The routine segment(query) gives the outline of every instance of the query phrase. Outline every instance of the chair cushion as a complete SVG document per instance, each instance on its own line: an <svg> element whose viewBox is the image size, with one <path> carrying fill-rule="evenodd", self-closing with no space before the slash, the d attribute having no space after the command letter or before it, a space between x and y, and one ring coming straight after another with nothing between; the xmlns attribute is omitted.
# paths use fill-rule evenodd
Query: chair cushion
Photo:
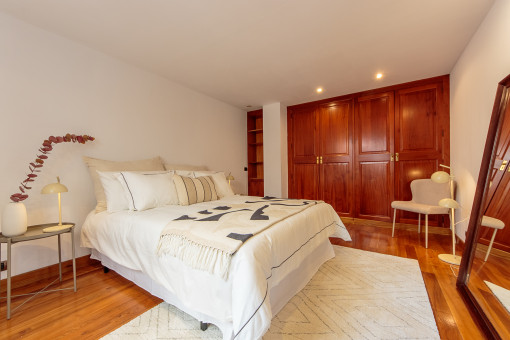
<svg viewBox="0 0 510 340"><path fill-rule="evenodd" d="M484 226L496 229L503 229L505 226L504 222L498 219L491 217L487 216L483 216L482 219L481 225Z"/></svg>
<svg viewBox="0 0 510 340"><path fill-rule="evenodd" d="M394 201L390 204L392 208L402 210L423 214L431 215L432 214L449 214L449 209L443 207L417 203L413 201Z"/></svg>

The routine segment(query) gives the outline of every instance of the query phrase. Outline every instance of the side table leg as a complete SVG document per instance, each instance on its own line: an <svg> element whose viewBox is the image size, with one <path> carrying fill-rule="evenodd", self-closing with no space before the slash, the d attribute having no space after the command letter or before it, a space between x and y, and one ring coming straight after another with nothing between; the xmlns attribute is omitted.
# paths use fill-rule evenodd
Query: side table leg
<svg viewBox="0 0 510 340"><path fill-rule="evenodd" d="M71 229L71 235L72 253L73 272L74 288L74 292L78 291L77 290L76 275L76 269L75 250L74 231L74 225Z"/></svg>
<svg viewBox="0 0 510 340"><path fill-rule="evenodd" d="M61 259L61 234L58 234L58 247L59 265L59 279L61 283L62 281L62 276Z"/></svg>
<svg viewBox="0 0 510 340"><path fill-rule="evenodd" d="M7 319L9 320L11 317L11 238L8 238L7 243Z"/></svg>

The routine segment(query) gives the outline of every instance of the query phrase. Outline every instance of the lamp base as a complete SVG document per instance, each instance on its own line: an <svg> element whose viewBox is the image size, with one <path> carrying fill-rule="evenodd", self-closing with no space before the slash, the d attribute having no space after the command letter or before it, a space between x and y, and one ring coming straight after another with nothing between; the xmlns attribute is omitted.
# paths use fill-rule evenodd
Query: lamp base
<svg viewBox="0 0 510 340"><path fill-rule="evenodd" d="M454 265L460 265L461 259L462 257L457 255L449 254L442 254L438 255L438 258L443 261Z"/></svg>
<svg viewBox="0 0 510 340"><path fill-rule="evenodd" d="M49 227L43 229L43 233L44 232L48 233L55 232L67 229L71 227L72 227L72 225L66 224L61 225L57 224L57 225Z"/></svg>

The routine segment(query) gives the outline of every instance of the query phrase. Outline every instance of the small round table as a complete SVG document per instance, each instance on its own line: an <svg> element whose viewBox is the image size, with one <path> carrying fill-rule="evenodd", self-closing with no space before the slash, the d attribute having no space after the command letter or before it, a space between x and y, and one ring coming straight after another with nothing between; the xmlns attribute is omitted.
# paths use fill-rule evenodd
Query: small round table
<svg viewBox="0 0 510 340"><path fill-rule="evenodd" d="M61 235L65 233L70 233L71 235L72 254L73 276L74 285L73 287L50 290L44 290L28 294L31 295L36 295L42 292L49 292L73 289L75 293L77 289L76 280L76 266L75 255L74 232L75 223L62 223L67 227L55 228L55 230L48 232L43 231L43 229L57 225L55 223L43 224L28 226L27 230L24 234L16 236L8 237L5 236L0 233L0 263L1 261L1 243L7 243L7 294L6 298L7 302L7 319L10 319L11 315L11 297L16 297L11 295L11 248L12 244L39 239L55 236L58 236L59 277L60 283L62 280L61 251Z"/></svg>

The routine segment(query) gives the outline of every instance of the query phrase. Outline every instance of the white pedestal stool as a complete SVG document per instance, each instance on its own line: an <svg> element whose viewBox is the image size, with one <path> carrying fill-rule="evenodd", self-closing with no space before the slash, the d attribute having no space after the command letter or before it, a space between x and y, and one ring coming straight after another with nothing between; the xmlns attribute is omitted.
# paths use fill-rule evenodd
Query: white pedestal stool
<svg viewBox="0 0 510 340"><path fill-rule="evenodd" d="M498 219L486 216L482 217L481 225L486 227L493 228L494 230L488 248L484 261L487 261L490 252L496 235L497 230L503 229L505 226L504 222Z"/></svg>

